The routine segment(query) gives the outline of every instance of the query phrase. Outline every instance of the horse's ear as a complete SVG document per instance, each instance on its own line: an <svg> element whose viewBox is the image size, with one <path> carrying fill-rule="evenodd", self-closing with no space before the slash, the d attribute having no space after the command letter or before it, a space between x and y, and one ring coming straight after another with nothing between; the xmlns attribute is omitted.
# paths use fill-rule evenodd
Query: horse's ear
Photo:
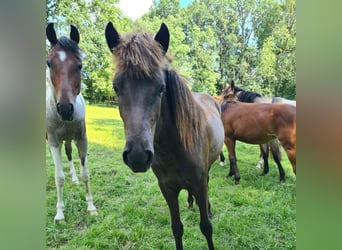
<svg viewBox="0 0 342 250"><path fill-rule="evenodd" d="M105 30L105 35L107 44L111 52L113 52L112 50L119 44L120 40L120 36L116 29L114 27L112 23L113 22L108 22L108 23Z"/></svg>
<svg viewBox="0 0 342 250"><path fill-rule="evenodd" d="M80 40L79 32L77 28L73 25L70 25L71 29L70 34L70 38L78 44Z"/></svg>
<svg viewBox="0 0 342 250"><path fill-rule="evenodd" d="M234 90L235 86L235 84L233 80L232 80L230 85L233 90Z"/></svg>
<svg viewBox="0 0 342 250"><path fill-rule="evenodd" d="M155 39L163 48L165 55L167 51L168 50L170 37L169 31L167 27L164 23L162 23L159 30L155 36L154 40Z"/></svg>
<svg viewBox="0 0 342 250"><path fill-rule="evenodd" d="M53 23L49 23L46 28L46 34L47 38L52 46L54 46L58 41L54 27L54 24Z"/></svg>

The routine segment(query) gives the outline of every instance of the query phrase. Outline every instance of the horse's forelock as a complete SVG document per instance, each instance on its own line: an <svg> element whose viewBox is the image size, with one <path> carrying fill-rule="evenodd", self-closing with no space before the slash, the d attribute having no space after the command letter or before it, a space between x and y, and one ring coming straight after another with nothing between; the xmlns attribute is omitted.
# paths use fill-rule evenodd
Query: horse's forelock
<svg viewBox="0 0 342 250"><path fill-rule="evenodd" d="M113 52L114 56L114 61L116 65L116 71L121 73L131 78L138 79L151 78L155 78L155 75L159 75L161 71L166 67L167 60L160 45L153 38L152 34L146 33L131 33L121 38L118 46L114 48Z"/></svg>
<svg viewBox="0 0 342 250"><path fill-rule="evenodd" d="M63 36L58 39L58 43L57 43L60 47L66 51L70 51L71 52L75 55L81 58L81 59L85 58L85 56L84 52L79 49L78 44L74 41L64 36Z"/></svg>

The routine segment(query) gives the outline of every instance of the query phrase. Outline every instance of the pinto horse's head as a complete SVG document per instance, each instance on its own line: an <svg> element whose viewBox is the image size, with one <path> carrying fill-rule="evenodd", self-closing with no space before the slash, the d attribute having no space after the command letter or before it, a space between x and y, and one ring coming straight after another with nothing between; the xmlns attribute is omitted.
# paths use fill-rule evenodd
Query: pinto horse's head
<svg viewBox="0 0 342 250"><path fill-rule="evenodd" d="M116 65L116 73L114 77L113 86L118 98L119 111L124 123L126 143L123 153L123 161L135 172L143 172L147 171L153 161L154 153L153 143L157 121L159 120L161 107L161 100L166 87L164 72L166 61L165 55L167 51L169 43L169 32L166 25L162 24L160 29L154 37L146 33L134 33L121 37L110 21L106 27L105 34L107 43L110 50L113 53Z"/></svg>
<svg viewBox="0 0 342 250"><path fill-rule="evenodd" d="M57 112L63 120L70 121L74 119L74 109L76 97L80 92L81 86L81 80L82 58L83 52L81 52L78 46L79 40L79 32L75 26L71 25L70 39L64 36L59 39L58 40L54 28L53 23L49 23L46 29L47 38L51 44L51 48L47 57L47 65L49 68L51 81L55 90L56 106Z"/></svg>

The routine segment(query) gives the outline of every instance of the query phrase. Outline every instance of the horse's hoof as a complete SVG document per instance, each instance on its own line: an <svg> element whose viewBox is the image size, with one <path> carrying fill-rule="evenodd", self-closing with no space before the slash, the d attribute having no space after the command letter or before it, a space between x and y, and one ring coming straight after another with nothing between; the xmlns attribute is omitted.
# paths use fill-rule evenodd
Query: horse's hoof
<svg viewBox="0 0 342 250"><path fill-rule="evenodd" d="M78 185L80 183L78 179L72 179L72 183L76 185Z"/></svg>
<svg viewBox="0 0 342 250"><path fill-rule="evenodd" d="M65 219L63 215L63 217L55 218L58 216L55 216L54 220L54 224L65 224Z"/></svg>
<svg viewBox="0 0 342 250"><path fill-rule="evenodd" d="M238 185L239 184L239 180L235 180L235 185Z"/></svg>
<svg viewBox="0 0 342 250"><path fill-rule="evenodd" d="M94 210L88 210L89 214L93 216L97 216L98 214L98 213L96 209Z"/></svg>
<svg viewBox="0 0 342 250"><path fill-rule="evenodd" d="M283 178L281 179L280 180L281 183L285 183L285 178Z"/></svg>
<svg viewBox="0 0 342 250"><path fill-rule="evenodd" d="M225 166L225 162L222 162L222 161L218 164L221 166Z"/></svg>

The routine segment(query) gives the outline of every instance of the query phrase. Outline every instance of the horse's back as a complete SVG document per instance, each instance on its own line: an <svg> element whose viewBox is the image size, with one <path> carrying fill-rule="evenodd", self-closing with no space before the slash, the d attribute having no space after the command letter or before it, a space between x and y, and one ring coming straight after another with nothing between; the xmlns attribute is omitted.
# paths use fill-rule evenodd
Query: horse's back
<svg viewBox="0 0 342 250"><path fill-rule="evenodd" d="M212 164L217 158L222 149L224 142L224 128L221 119L221 110L220 106L215 99L211 96L207 94L203 93L193 93L194 98L198 105L200 106L206 120L205 123L207 124L206 128L209 140L209 148L210 146L209 153L210 151L209 158L209 164Z"/></svg>

